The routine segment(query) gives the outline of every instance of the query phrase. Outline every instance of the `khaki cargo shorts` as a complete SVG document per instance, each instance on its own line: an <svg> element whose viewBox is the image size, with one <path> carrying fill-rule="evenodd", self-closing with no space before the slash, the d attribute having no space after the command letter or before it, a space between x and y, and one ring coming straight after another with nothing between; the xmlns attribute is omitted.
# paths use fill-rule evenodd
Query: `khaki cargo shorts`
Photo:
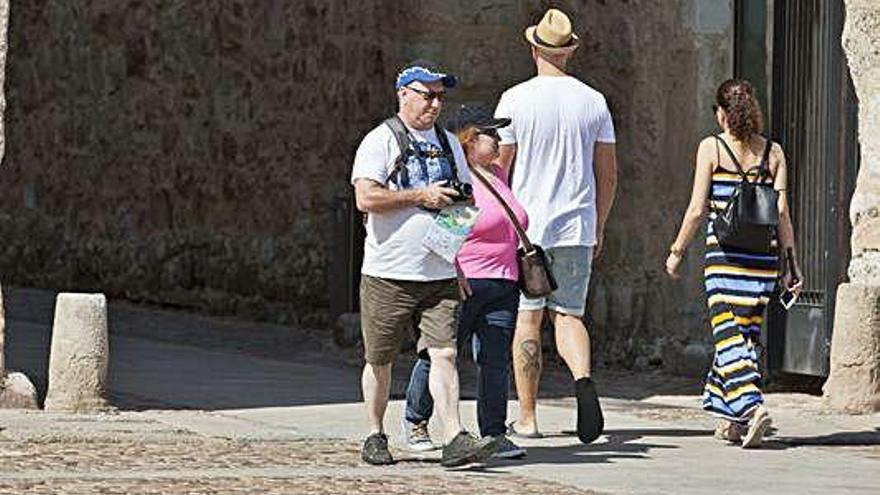
<svg viewBox="0 0 880 495"><path fill-rule="evenodd" d="M459 314L459 297L457 281L452 279L425 282L393 280L362 275L360 289L361 322L366 361L371 364L382 365L390 363L399 351L403 339L414 326L414 322L418 322L419 352L425 348L455 348Z"/></svg>

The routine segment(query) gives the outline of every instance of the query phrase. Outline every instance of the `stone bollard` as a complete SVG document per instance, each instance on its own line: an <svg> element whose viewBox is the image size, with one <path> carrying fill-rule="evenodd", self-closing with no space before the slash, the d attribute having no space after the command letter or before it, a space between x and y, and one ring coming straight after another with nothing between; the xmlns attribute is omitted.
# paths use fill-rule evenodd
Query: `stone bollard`
<svg viewBox="0 0 880 495"><path fill-rule="evenodd" d="M48 389L45 405L47 411L86 412L110 408L106 399L106 386L109 355L106 299L103 294L61 293L57 297L53 327L50 356Z"/></svg>
<svg viewBox="0 0 880 495"><path fill-rule="evenodd" d="M831 349L831 370L828 380L824 386L824 393L828 405L834 409L852 413L867 413L880 411L880 330L880 286L850 283L838 286L837 303Z"/></svg>
<svg viewBox="0 0 880 495"><path fill-rule="evenodd" d="M37 390L25 374L17 372L4 373L0 380L0 409L38 409L37 396Z"/></svg>

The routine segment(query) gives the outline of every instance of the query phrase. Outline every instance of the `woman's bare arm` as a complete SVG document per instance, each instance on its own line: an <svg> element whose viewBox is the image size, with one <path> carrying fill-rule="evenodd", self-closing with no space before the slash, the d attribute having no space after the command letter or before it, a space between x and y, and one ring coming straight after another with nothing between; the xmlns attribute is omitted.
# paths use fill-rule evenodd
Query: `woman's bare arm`
<svg viewBox="0 0 880 495"><path fill-rule="evenodd" d="M777 232L780 252L788 255L788 248L791 248L795 269L795 276L802 281L803 277L800 269L799 262L796 255L796 247L793 226L790 214L790 210L787 199L787 185L788 165L783 150L778 144L774 144L771 150L771 162L775 164L774 187L779 193L778 202L779 222ZM786 273L785 280L787 286L791 286L790 274Z"/></svg>
<svg viewBox="0 0 880 495"><path fill-rule="evenodd" d="M693 187L690 201L682 220L682 223L675 241L672 246L676 250L684 251L694 237L708 210L708 201L712 178L712 174L715 164L712 157L717 156L712 149L712 137L702 140L697 152Z"/></svg>

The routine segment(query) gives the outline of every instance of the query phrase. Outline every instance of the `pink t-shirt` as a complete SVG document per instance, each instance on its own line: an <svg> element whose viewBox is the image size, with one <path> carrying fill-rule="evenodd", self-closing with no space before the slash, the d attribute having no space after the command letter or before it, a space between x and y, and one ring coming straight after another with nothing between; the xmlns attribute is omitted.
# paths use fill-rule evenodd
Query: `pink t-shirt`
<svg viewBox="0 0 880 495"><path fill-rule="evenodd" d="M490 278L516 281L519 275L516 254L519 241L516 231L508 215L497 199L483 184L476 176L472 180L475 204L481 211L477 222L457 255L457 261L466 278ZM502 196L513 211L524 228L528 228L528 216L507 185L504 170L497 166L493 166L494 175L483 173L498 193Z"/></svg>

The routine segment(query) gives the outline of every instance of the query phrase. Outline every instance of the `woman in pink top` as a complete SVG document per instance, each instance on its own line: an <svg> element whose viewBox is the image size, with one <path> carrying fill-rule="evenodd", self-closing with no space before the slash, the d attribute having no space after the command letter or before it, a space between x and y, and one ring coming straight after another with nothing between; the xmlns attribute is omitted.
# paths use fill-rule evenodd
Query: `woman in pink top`
<svg viewBox="0 0 880 495"><path fill-rule="evenodd" d="M516 283L519 275L516 252L519 242L513 223L504 208L478 177L472 177L475 205L480 208L480 217L457 256L457 265L462 276L463 298L459 330L459 343L473 337L473 357L477 367L477 405L478 423L481 435L496 437L497 446L496 457L513 458L525 456L525 449L516 445L505 436L512 340L517 314L520 292ZM498 157L498 128L509 124L511 119L495 119L482 107L462 106L448 126L457 134L466 154L471 173L485 178L494 190L498 192L526 229L528 222L526 212L514 197L507 184L507 177L495 161ZM427 426L434 405L428 389L428 372L431 365L426 356L420 356L413 368L407 392L407 402L403 427L407 445L410 449L423 451L433 449Z"/></svg>

